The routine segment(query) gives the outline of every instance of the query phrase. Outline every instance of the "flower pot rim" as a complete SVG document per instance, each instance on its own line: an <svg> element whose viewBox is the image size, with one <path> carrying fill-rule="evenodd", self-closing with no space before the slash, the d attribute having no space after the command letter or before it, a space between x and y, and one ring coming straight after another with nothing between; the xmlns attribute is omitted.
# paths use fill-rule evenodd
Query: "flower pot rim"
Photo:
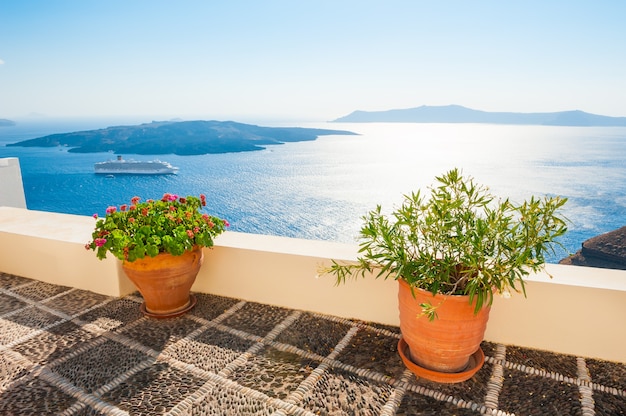
<svg viewBox="0 0 626 416"><path fill-rule="evenodd" d="M199 245L195 245L190 249L185 251L179 255L175 255L168 252L160 252L154 257L147 255L142 258L138 258L132 261L122 260L123 265L136 264L142 262L149 261L157 257L157 256L162 257L181 257L190 253L197 251L203 251L204 246Z"/></svg>
<svg viewBox="0 0 626 416"><path fill-rule="evenodd" d="M425 295L430 295L435 298L440 297L444 298L448 300L457 301L468 302L469 295L447 294L442 293L438 292L434 294L430 291L425 289L410 285L404 278L397 278L398 282L402 285L404 285L410 289L421 292Z"/></svg>

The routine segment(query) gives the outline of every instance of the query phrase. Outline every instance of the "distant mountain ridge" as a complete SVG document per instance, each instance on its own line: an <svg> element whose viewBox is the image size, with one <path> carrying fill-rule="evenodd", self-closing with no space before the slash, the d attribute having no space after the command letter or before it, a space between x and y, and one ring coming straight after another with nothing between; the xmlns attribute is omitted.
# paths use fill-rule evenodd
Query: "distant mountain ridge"
<svg viewBox="0 0 626 416"><path fill-rule="evenodd" d="M363 111L357 110L346 116L333 120L333 122L350 122L354 123L367 122L397 122L420 123L477 123L500 124L535 125L564 126L626 126L626 117L614 117L598 115L584 112L580 110L542 113L489 112L467 108L459 105L435 106L423 106L406 109L397 109L382 111Z"/></svg>
<svg viewBox="0 0 626 416"><path fill-rule="evenodd" d="M16 123L13 121L8 119L4 119L0 118L0 126L14 126Z"/></svg>
<svg viewBox="0 0 626 416"><path fill-rule="evenodd" d="M160 154L195 155L215 153L224 153L263 150L265 145L282 144L286 142L311 141L322 135L352 135L357 134L349 131L292 127L265 127L228 121L206 121L200 120L179 122L163 121L131 126L116 126L102 129L50 135L10 144L6 146L41 147L68 146L70 152L79 153L111 152L129 154L153 155Z"/></svg>

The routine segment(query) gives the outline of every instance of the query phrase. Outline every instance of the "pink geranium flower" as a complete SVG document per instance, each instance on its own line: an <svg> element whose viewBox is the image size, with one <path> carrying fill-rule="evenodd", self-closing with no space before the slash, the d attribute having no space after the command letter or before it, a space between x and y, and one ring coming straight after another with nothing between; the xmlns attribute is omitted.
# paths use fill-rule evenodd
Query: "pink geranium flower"
<svg viewBox="0 0 626 416"><path fill-rule="evenodd" d="M87 244L86 248L96 251L97 257L103 260L109 252L121 260L132 262L146 256L155 256L161 253L180 255L195 247L211 247L215 237L225 231L228 222L222 219L202 212L202 208L206 202L206 198L203 194L200 198L192 196L183 197L170 193L165 193L160 200L147 199L143 203L138 196L131 198L131 203L108 207L104 219L95 215L96 225L92 235L92 241Z"/></svg>

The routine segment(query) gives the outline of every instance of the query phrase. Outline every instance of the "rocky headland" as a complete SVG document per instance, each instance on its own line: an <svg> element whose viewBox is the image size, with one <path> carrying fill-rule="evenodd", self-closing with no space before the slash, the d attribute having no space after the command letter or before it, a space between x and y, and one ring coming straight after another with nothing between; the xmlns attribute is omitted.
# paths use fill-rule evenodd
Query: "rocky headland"
<svg viewBox="0 0 626 416"><path fill-rule="evenodd" d="M582 243L582 248L573 255L563 259L558 263L561 264L583 266L613 269L626 270L626 226L591 238Z"/></svg>

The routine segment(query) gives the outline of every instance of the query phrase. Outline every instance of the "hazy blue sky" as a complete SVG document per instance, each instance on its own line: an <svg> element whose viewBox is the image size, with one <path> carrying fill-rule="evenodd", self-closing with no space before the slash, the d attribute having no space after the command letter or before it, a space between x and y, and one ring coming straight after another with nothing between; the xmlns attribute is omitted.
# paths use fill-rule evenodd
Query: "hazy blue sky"
<svg viewBox="0 0 626 416"><path fill-rule="evenodd" d="M521 1L319 0L230 0L226 1L102 0L0 0L0 119L38 113L50 116L133 116L231 119L260 118L294 120L330 120L357 110L378 110L434 105L457 104L488 111L542 112L578 109L603 115L626 116L626 1L530 0Z"/></svg>

